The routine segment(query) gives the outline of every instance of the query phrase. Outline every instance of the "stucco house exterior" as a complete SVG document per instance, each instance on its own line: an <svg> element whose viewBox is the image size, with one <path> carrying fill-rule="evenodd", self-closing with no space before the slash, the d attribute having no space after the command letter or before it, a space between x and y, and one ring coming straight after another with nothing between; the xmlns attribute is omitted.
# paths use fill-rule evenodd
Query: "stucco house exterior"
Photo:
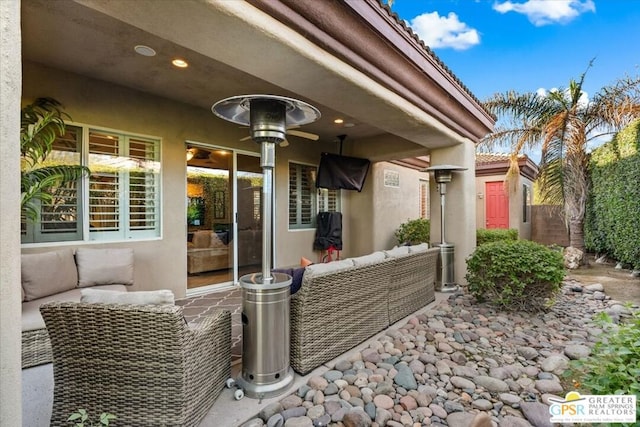
<svg viewBox="0 0 640 427"><path fill-rule="evenodd" d="M506 178L510 162L510 156L505 154L477 153L476 158L475 170L476 178L476 222L477 228L512 228L518 231L519 238L530 240L532 233L531 207L533 200L533 183L537 177L538 167L527 155L518 155L519 176L507 184Z"/></svg>
<svg viewBox="0 0 640 427"><path fill-rule="evenodd" d="M292 173L317 166L323 151L369 159L372 165L362 192L340 191L338 197L343 219L344 256L357 256L394 245L393 231L409 217L417 217L418 197L407 203L407 194L416 194L426 177L401 166L403 160L429 155L430 165L455 164L468 168L450 184L447 213L451 227L447 239L456 245L456 277L464 277L464 258L473 251L477 202L475 167L475 144L494 128L494 119L456 76L385 5L375 0L349 1L182 1L14 0L0 2L1 106L0 185L0 338L0 425L21 425L20 368L20 255L66 247L131 247L135 253L134 290L171 289L178 299L187 295L187 243L190 231L186 213L189 202L186 153L192 147L229 154L227 173L231 180L227 211L220 213L234 231L238 231L240 176L256 173L260 150L247 136L247 130L213 116L211 105L230 96L261 93L293 97L314 105L322 114L321 119L300 129L320 136L316 142L290 136L288 147L277 147L274 190L274 266L296 265L301 255L313 257L314 227L298 223L299 218L292 214ZM19 210L19 115L21 106L43 96L55 98L65 106L81 160L90 163L93 156L106 155L128 161L119 166L118 175L128 183L142 175L154 184L145 187L144 224L133 220L132 198L122 189L114 193L130 210L119 212L119 227L110 227L91 216L90 181L79 195L81 207L80 226L65 240L45 239L21 230ZM104 172L100 186L112 185L115 179ZM238 238L231 252L239 257L243 248ZM439 209L431 209L432 223L439 224ZM189 64L177 69L170 62L178 58ZM349 135L341 146L336 140L336 135ZM433 241L439 240L439 228L433 227ZM437 200L436 187L430 186L432 200ZM231 284L240 273L235 267Z"/></svg>

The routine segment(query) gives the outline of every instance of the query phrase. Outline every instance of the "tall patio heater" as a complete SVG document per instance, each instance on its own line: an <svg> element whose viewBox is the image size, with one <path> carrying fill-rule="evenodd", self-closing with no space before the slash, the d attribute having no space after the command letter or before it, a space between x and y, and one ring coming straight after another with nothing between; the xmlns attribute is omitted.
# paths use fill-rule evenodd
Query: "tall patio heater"
<svg viewBox="0 0 640 427"><path fill-rule="evenodd" d="M453 172L467 170L467 168L453 165L439 165L424 169L423 172L433 172L436 183L437 183L440 196L441 236L441 242L431 244L440 248L440 252L438 260L437 276L435 290L442 292L455 292L458 288L455 281L454 258L454 245L450 243L446 243L445 236L445 206L446 184L452 181Z"/></svg>
<svg viewBox="0 0 640 427"><path fill-rule="evenodd" d="M271 272L273 171L275 164L275 146L285 141L287 127L304 125L317 120L321 113L314 107L302 101L274 95L245 95L223 99L212 106L213 113L220 118L237 124L249 126L251 138L261 145L261 166L263 170L262 205L263 234L262 239L262 273L247 274L239 279L243 297L242 308L243 338L242 371L235 384L248 396L259 399L273 397L282 393L293 383L294 375L290 366L289 351L289 311L291 275Z"/></svg>

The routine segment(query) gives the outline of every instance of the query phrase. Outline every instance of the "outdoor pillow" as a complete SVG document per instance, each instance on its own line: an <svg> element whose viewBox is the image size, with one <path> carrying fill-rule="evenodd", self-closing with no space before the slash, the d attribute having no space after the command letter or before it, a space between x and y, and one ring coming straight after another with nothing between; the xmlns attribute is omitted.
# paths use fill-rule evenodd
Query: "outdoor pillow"
<svg viewBox="0 0 640 427"><path fill-rule="evenodd" d="M356 267L357 266L372 264L380 262L386 259L385 253L378 251L370 254L358 257L352 258L351 259Z"/></svg>
<svg viewBox="0 0 640 427"><path fill-rule="evenodd" d="M21 280L24 293L24 300L28 301L70 290L75 288L78 283L78 275L71 248L62 250L39 253L21 255Z"/></svg>
<svg viewBox="0 0 640 427"><path fill-rule="evenodd" d="M81 302L86 303L124 304L149 305L175 305L175 300L173 292L169 290L145 291L130 292L124 291L102 290L89 288L81 289Z"/></svg>
<svg viewBox="0 0 640 427"><path fill-rule="evenodd" d="M84 287L98 285L120 284L129 285L133 285L133 270L134 256L133 249L129 248L110 248L100 249L78 248L76 254L76 260L78 271L78 287Z"/></svg>
<svg viewBox="0 0 640 427"><path fill-rule="evenodd" d="M305 274L309 277L326 275L331 273L353 267L354 265L352 259L347 259L345 260L335 261L327 263L321 263L313 264L305 268Z"/></svg>
<svg viewBox="0 0 640 427"><path fill-rule="evenodd" d="M409 253L416 253L425 252L429 249L429 245L426 243L421 243L421 244L409 246Z"/></svg>
<svg viewBox="0 0 640 427"><path fill-rule="evenodd" d="M389 258L395 258L409 253L409 247L407 246L397 246L390 250L386 250L384 251L385 255Z"/></svg>
<svg viewBox="0 0 640 427"><path fill-rule="evenodd" d="M302 267L306 267L313 264L313 262L305 257L301 257L300 262L300 266Z"/></svg>
<svg viewBox="0 0 640 427"><path fill-rule="evenodd" d="M289 268L275 269L271 271L278 272L287 274L292 277L292 282L290 286L290 295L294 294L301 288L302 280L305 269L303 266L299 268Z"/></svg>

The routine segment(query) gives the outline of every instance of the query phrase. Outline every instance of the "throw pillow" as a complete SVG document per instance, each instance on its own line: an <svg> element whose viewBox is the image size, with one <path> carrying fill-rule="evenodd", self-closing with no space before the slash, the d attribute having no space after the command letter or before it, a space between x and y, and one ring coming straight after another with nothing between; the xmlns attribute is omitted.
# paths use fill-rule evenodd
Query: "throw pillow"
<svg viewBox="0 0 640 427"><path fill-rule="evenodd" d="M356 266L367 265L377 263L386 259L385 253L378 251L370 254L358 257L352 258L353 264Z"/></svg>
<svg viewBox="0 0 640 427"><path fill-rule="evenodd" d="M89 288L81 289L81 302L86 303L124 304L149 305L175 305L175 300L173 292L169 290L145 291L130 292L124 291L101 290Z"/></svg>
<svg viewBox="0 0 640 427"><path fill-rule="evenodd" d="M79 248L76 253L76 260L78 271L78 287L115 284L133 285L133 270L134 256L133 249L129 248L113 248L97 249Z"/></svg>
<svg viewBox="0 0 640 427"><path fill-rule="evenodd" d="M301 257L300 262L300 266L302 267L306 267L313 264L314 263L310 260L304 257Z"/></svg>
<svg viewBox="0 0 640 427"><path fill-rule="evenodd" d="M409 247L407 246L397 246L390 250L385 250L384 252L387 257L391 258L395 258L409 253Z"/></svg>
<svg viewBox="0 0 640 427"><path fill-rule="evenodd" d="M209 230L198 230L193 233L192 241L194 248L198 249L210 247L211 242L210 241L212 232Z"/></svg>
<svg viewBox="0 0 640 427"><path fill-rule="evenodd" d="M226 246L224 243L216 233L212 232L211 233L211 238L210 236L211 241L210 246L212 248L226 248Z"/></svg>
<svg viewBox="0 0 640 427"><path fill-rule="evenodd" d="M24 300L28 301L74 289L78 283L78 275L71 248L62 250L39 253L21 255L21 276L22 288L24 292Z"/></svg>
<svg viewBox="0 0 640 427"><path fill-rule="evenodd" d="M427 243L421 243L421 244L409 246L409 253L415 253L426 252L429 248L429 244Z"/></svg>
<svg viewBox="0 0 640 427"><path fill-rule="evenodd" d="M290 286L290 295L294 294L300 289L305 268L301 267L302 268L293 268L273 269L272 272L278 272L290 275L292 278L292 282Z"/></svg>
<svg viewBox="0 0 640 427"><path fill-rule="evenodd" d="M354 267L353 261L349 259L326 263L319 263L308 266L305 270L305 274L309 275L310 277L323 275L330 274L334 272L343 270Z"/></svg>

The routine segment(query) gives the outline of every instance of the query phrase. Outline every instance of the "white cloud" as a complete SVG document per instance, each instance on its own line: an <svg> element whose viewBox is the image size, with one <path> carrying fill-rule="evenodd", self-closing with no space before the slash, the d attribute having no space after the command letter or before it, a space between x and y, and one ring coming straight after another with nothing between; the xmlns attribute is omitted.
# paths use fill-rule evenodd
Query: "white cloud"
<svg viewBox="0 0 640 427"><path fill-rule="evenodd" d="M414 18L410 22L410 26L416 33L427 45L433 49L438 48L452 48L456 50L464 50L480 43L480 38L476 29L471 28L464 23L460 21L455 13L451 12L446 16L439 16L438 12L433 12L420 15Z"/></svg>
<svg viewBox="0 0 640 427"><path fill-rule="evenodd" d="M501 13L514 12L526 15L530 22L537 26L542 26L555 23L567 23L583 13L596 11L593 0L528 0L523 3L515 3L508 0L507 1L494 3L493 9Z"/></svg>
<svg viewBox="0 0 640 427"><path fill-rule="evenodd" d="M590 100L587 92L581 91L580 97L578 101L579 108L586 108L589 104ZM558 92L559 88L552 88L547 91L547 90L543 88L536 89L536 94L540 97L546 97L549 93ZM563 94L564 98L568 100L570 95L568 88L563 90Z"/></svg>

